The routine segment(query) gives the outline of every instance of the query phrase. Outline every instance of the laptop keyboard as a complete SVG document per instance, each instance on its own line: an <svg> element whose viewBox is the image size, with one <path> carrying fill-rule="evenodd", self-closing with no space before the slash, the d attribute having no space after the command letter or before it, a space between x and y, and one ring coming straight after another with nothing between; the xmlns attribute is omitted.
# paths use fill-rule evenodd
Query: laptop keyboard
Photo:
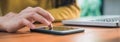
<svg viewBox="0 0 120 42"><path fill-rule="evenodd" d="M106 22L120 22L120 17L114 17L110 18L106 18L93 20L91 21L95 21Z"/></svg>

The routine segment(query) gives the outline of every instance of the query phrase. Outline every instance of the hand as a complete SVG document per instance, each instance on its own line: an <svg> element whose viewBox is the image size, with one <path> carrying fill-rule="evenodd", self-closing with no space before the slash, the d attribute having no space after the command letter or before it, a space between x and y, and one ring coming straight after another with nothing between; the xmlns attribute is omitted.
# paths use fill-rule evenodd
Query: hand
<svg viewBox="0 0 120 42"><path fill-rule="evenodd" d="M32 24L36 21L40 22L46 25L50 25L53 20L54 22L54 19L50 13L46 11L39 7L34 8L30 7L27 8L23 10L19 13L18 14L14 13L11 12L4 16L0 18L0 29L3 31L11 32L15 32L25 26L30 27L28 28L33 29L36 27Z"/></svg>

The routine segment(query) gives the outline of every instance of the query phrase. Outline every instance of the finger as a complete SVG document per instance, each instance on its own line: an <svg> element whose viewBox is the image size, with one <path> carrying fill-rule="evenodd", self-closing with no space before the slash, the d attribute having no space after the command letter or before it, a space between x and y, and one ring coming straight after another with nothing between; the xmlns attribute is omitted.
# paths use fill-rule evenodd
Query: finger
<svg viewBox="0 0 120 42"><path fill-rule="evenodd" d="M34 12L29 12L31 13L23 14L25 15L21 17L25 17L26 19L30 18L34 20L42 23L46 25L49 25L50 23L46 18Z"/></svg>
<svg viewBox="0 0 120 42"><path fill-rule="evenodd" d="M49 30L53 30L53 25L51 24L47 27L49 27Z"/></svg>
<svg viewBox="0 0 120 42"><path fill-rule="evenodd" d="M42 23L48 25L50 24L46 18L47 17L44 17L38 14L34 11L30 11L32 10L36 10L30 7L27 8L22 11L24 12L20 12L25 15L21 17L29 18L32 17L33 19ZM26 13L28 14L25 14Z"/></svg>
<svg viewBox="0 0 120 42"><path fill-rule="evenodd" d="M50 21L54 21L54 17L47 11L39 7L37 7L35 8L38 13L44 17L46 17L46 19Z"/></svg>
<svg viewBox="0 0 120 42"><path fill-rule="evenodd" d="M35 21L34 19L30 17L31 18L27 18L27 20L28 20L32 23L36 22Z"/></svg>
<svg viewBox="0 0 120 42"><path fill-rule="evenodd" d="M35 27L31 22L25 19L23 19L23 24L31 29L34 29Z"/></svg>
<svg viewBox="0 0 120 42"><path fill-rule="evenodd" d="M40 15L36 13L37 14L32 15L32 16L34 19L35 20L40 22L46 25L50 25L50 23L47 19Z"/></svg>
<svg viewBox="0 0 120 42"><path fill-rule="evenodd" d="M20 13L24 13L33 12L34 11L35 12L34 8L30 7L27 7L27 8L21 11Z"/></svg>

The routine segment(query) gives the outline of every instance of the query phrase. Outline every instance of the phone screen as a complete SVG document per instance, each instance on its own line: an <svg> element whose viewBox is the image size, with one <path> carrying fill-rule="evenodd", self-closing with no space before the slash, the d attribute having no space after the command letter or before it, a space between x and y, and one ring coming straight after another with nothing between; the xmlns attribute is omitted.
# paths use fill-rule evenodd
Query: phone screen
<svg viewBox="0 0 120 42"><path fill-rule="evenodd" d="M76 29L78 28L66 27L60 26L56 26L55 28L54 26L52 30L57 31L63 31ZM49 27L40 27L40 29L49 30Z"/></svg>

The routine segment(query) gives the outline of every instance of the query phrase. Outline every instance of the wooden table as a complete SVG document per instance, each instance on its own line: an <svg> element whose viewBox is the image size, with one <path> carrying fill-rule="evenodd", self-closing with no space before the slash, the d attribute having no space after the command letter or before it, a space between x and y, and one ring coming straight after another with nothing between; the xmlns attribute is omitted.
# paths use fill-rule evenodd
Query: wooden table
<svg viewBox="0 0 120 42"><path fill-rule="evenodd" d="M49 34L37 33L31 32L30 33L29 28L25 27L17 32L18 33L10 33L0 32L0 42L120 42L119 39L120 41L120 28L110 28L96 27L90 27L80 26L76 26L74 27L84 28L85 30L85 32L81 33L74 34L68 35L53 35ZM54 26L62 26L62 24L60 23L54 23ZM36 27L41 26L43 26L43 24L36 24Z"/></svg>

